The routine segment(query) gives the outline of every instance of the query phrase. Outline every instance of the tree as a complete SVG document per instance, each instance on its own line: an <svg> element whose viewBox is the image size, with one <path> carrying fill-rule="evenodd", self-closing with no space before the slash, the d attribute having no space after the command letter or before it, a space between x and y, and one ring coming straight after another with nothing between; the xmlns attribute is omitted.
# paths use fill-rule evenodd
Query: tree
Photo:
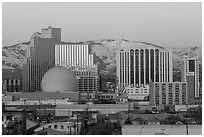
<svg viewBox="0 0 204 137"><path fill-rule="evenodd" d="M197 124L202 124L202 107L200 106L196 108L190 108L188 111L189 114L190 112L189 117L193 119L194 119Z"/></svg>
<svg viewBox="0 0 204 137"><path fill-rule="evenodd" d="M166 117L163 122L165 123L163 124L174 124L178 121L182 121L180 118L174 115L169 115L171 116Z"/></svg>

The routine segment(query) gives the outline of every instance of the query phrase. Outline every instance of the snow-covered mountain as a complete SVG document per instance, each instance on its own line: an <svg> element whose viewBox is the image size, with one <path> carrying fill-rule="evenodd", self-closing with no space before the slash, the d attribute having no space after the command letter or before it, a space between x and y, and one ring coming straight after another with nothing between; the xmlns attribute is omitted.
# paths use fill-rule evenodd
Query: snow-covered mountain
<svg viewBox="0 0 204 137"><path fill-rule="evenodd" d="M23 42L25 43L20 43L15 45L3 47L2 50L2 68L5 69L12 69L21 68L22 70L22 65L23 59L25 56L27 46L28 48L29 42Z"/></svg>
<svg viewBox="0 0 204 137"><path fill-rule="evenodd" d="M115 75L116 71L116 54L117 50L129 47L148 47L146 46L153 47L157 47L164 48L160 46L159 46L149 43L138 41L131 41L123 39L117 40L112 40L106 39L104 40L97 40L82 42L79 43L82 44L87 44L91 45L91 52L95 54L96 56L96 61L99 65L100 74L104 75L113 76ZM22 69L22 63L23 59L25 56L26 47L28 47L29 43L30 42L23 42L25 43L21 43L11 46L3 47L2 52L2 56L3 69ZM198 57L201 65L202 61L202 51L201 47L193 47L189 48L171 48L173 53L173 60L175 76L175 77L179 76L176 74L180 72L181 66L180 64L184 55L187 55L193 57ZM69 42L61 42L64 43L69 44Z"/></svg>

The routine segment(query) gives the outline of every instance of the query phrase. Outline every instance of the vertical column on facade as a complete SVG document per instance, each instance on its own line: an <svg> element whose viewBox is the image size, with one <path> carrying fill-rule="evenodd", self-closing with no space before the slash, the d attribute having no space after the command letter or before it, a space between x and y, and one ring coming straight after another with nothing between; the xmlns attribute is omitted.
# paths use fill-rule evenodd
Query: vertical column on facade
<svg viewBox="0 0 204 137"><path fill-rule="evenodd" d="M151 79L151 49L149 49L149 82Z"/></svg>
<svg viewBox="0 0 204 137"><path fill-rule="evenodd" d="M125 68L126 66L126 72L125 70L126 74L126 79L125 86L129 85L128 84L128 70L129 72L128 67L128 52L126 50L125 54L126 53L125 59L126 57L125 61L126 65Z"/></svg>
<svg viewBox="0 0 204 137"><path fill-rule="evenodd" d="M169 52L166 52L166 65L167 63L166 68L167 71L166 72L167 82L169 82Z"/></svg>
<svg viewBox="0 0 204 137"><path fill-rule="evenodd" d="M76 45L73 45L73 66L76 67Z"/></svg>
<svg viewBox="0 0 204 137"><path fill-rule="evenodd" d="M70 45L70 67L73 66L73 45Z"/></svg>
<svg viewBox="0 0 204 137"><path fill-rule="evenodd" d="M120 52L121 59L120 62L120 70L119 70L121 74L121 76L120 79L121 77L120 82L120 87L123 87L123 83L122 85L123 81L123 52Z"/></svg>
<svg viewBox="0 0 204 137"><path fill-rule="evenodd" d="M89 54L90 56L89 49L89 45L87 45L88 52L87 55L88 60L87 58L88 64L87 62L88 66L90 66L90 61L89 56L90 58Z"/></svg>
<svg viewBox="0 0 204 137"><path fill-rule="evenodd" d="M64 67L67 67L67 45L63 45L64 49Z"/></svg>
<svg viewBox="0 0 204 137"><path fill-rule="evenodd" d="M140 49L137 51L139 51L138 54L139 52L138 59L139 64L138 62L139 74L139 83L138 84L140 88L141 85L141 79L140 81L141 77L141 66L140 62L141 64L140 59Z"/></svg>
<svg viewBox="0 0 204 137"><path fill-rule="evenodd" d="M121 56L121 81L120 81L122 88L124 85L123 86L124 81L124 54L123 56L124 53L122 51Z"/></svg>
<svg viewBox="0 0 204 137"><path fill-rule="evenodd" d="M61 48L62 46L60 44L59 49L59 54L60 58L59 56L60 60L59 61L61 62L59 63L61 67L62 65L62 49Z"/></svg>
<svg viewBox="0 0 204 137"><path fill-rule="evenodd" d="M154 53L154 82L156 82L156 51L157 50L153 49Z"/></svg>
<svg viewBox="0 0 204 137"><path fill-rule="evenodd" d="M163 55L164 53L164 82L166 82L166 52L164 51Z"/></svg>
<svg viewBox="0 0 204 137"><path fill-rule="evenodd" d="M126 62L125 54L126 56L126 52L124 52L123 55L123 65L124 63L123 68L124 68L123 71L123 87L125 87L126 79L126 74L125 76L126 72L125 74L126 68L125 64L126 66L125 60Z"/></svg>
<svg viewBox="0 0 204 137"><path fill-rule="evenodd" d="M32 75L33 77L33 64L32 66L33 63L31 59L30 58L29 70L30 68L29 77L29 91L31 92L33 88L33 80L32 82L33 78Z"/></svg>
<svg viewBox="0 0 204 137"><path fill-rule="evenodd" d="M149 49L146 49L145 52L145 79L146 83L144 84L149 84Z"/></svg>
<svg viewBox="0 0 204 137"><path fill-rule="evenodd" d="M200 93L199 90L200 92L199 87L200 89L199 84L199 67L198 58L196 58L196 63L195 61L196 65L195 71L196 77L197 90L197 94L198 96L196 97L200 97Z"/></svg>
<svg viewBox="0 0 204 137"><path fill-rule="evenodd" d="M165 52L163 52L163 80L165 83Z"/></svg>
<svg viewBox="0 0 204 137"><path fill-rule="evenodd" d="M158 73L159 77L158 75L159 78L159 81L157 82L160 82L160 72L161 74L160 69L160 49L159 51L158 60L159 64L158 62L158 67L159 73L158 71L159 75Z"/></svg>
<svg viewBox="0 0 204 137"><path fill-rule="evenodd" d="M57 46L59 45L55 45L55 66L59 65L58 64L58 53Z"/></svg>
<svg viewBox="0 0 204 137"><path fill-rule="evenodd" d="M131 71L131 64L130 59L131 61L130 54L130 49L128 52L128 65L129 71L128 69L129 74L128 72L129 76L127 77L129 77L128 81L128 85L131 85L131 79L130 81L131 75L130 77Z"/></svg>
<svg viewBox="0 0 204 137"><path fill-rule="evenodd" d="M168 52L166 52L166 82L168 82Z"/></svg>
<svg viewBox="0 0 204 137"><path fill-rule="evenodd" d="M77 68L79 63L78 60L78 53L79 55L78 50L79 45L77 45L79 44L75 45L75 51L76 57L75 55L76 59L75 57L76 66Z"/></svg>
<svg viewBox="0 0 204 137"><path fill-rule="evenodd" d="M66 54L65 49L65 45L62 45L62 66L65 67L65 56Z"/></svg>
<svg viewBox="0 0 204 137"><path fill-rule="evenodd" d="M134 87L136 87L136 76L135 78L136 72L136 65L135 60L136 62L135 54L136 52L133 48L133 56L134 60L133 58L134 71L134 77L133 75L134 79Z"/></svg>
<svg viewBox="0 0 204 137"><path fill-rule="evenodd" d="M173 82L173 65L172 62L173 64L172 59L172 51L169 51L169 82Z"/></svg>
<svg viewBox="0 0 204 137"><path fill-rule="evenodd" d="M120 73L121 67L121 52L118 52L117 55L116 59L117 59L116 63L117 62L116 72L118 80L118 87L120 87L121 79L121 71ZM117 82L117 81L116 80L116 82Z"/></svg>
<svg viewBox="0 0 204 137"><path fill-rule="evenodd" d="M69 67L69 45L66 45L66 57L67 55L66 60L67 58L66 63L66 67Z"/></svg>
<svg viewBox="0 0 204 137"><path fill-rule="evenodd" d="M76 45L73 45L73 68L77 67L76 66Z"/></svg>
<svg viewBox="0 0 204 137"><path fill-rule="evenodd" d="M84 55L85 57L84 50L85 52L84 48L84 45L82 45L82 65L84 68Z"/></svg>
<svg viewBox="0 0 204 137"><path fill-rule="evenodd" d="M87 66L87 54L88 50L87 49L87 45L83 45L85 46L85 61L84 59L85 63L85 66Z"/></svg>
<svg viewBox="0 0 204 137"><path fill-rule="evenodd" d="M81 61L82 63L82 45L80 45L79 48L79 66L83 65L82 64Z"/></svg>
<svg viewBox="0 0 204 137"><path fill-rule="evenodd" d="M143 60L144 64L144 68L143 66L144 70L144 76L143 74L144 78L144 87L146 84L146 50L144 48L143 54L143 58L144 62Z"/></svg>
<svg viewBox="0 0 204 137"><path fill-rule="evenodd" d="M163 72L164 74L163 67L163 50L161 53L161 82L165 82L163 80Z"/></svg>
<svg viewBox="0 0 204 137"><path fill-rule="evenodd" d="M81 52L80 54L80 49L81 45L78 45L78 52L77 50L78 54L78 66L82 66L80 64L80 60L81 60L80 56Z"/></svg>
<svg viewBox="0 0 204 137"><path fill-rule="evenodd" d="M159 82L162 82L162 60L161 62L162 56L161 57L162 53L160 50L159 55Z"/></svg>
<svg viewBox="0 0 204 137"><path fill-rule="evenodd" d="M66 54L67 52L67 62L66 65L67 63L67 68L69 68L70 64L70 45L66 45L67 49Z"/></svg>

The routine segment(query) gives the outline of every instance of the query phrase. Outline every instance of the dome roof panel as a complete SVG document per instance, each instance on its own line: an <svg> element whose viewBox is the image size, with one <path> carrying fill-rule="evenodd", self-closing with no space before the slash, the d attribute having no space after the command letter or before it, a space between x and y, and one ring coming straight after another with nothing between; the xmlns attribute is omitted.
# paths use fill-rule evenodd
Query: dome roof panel
<svg viewBox="0 0 204 137"><path fill-rule="evenodd" d="M70 92L77 91L77 79L76 77L71 71L64 67L54 67L46 72L43 77L41 83L41 87L43 92Z"/></svg>

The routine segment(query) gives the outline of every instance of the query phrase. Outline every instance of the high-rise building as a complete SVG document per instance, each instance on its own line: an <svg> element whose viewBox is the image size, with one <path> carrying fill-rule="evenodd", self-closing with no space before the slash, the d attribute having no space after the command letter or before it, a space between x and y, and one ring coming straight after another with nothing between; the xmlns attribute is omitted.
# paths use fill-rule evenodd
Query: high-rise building
<svg viewBox="0 0 204 137"><path fill-rule="evenodd" d="M23 66L23 72L22 76L23 86L23 91L26 92L32 92L41 90L41 80L45 72L46 72L51 68L55 66L55 55L54 57L55 49L55 44L57 44L61 42L61 29L59 28L54 28L48 27L50 28L43 28L41 29L41 33L37 33L39 32L33 34L30 40L30 44L26 51L26 58L24 59Z"/></svg>
<svg viewBox="0 0 204 137"><path fill-rule="evenodd" d="M126 86L139 87L145 87L145 85L149 85L150 79L154 82L172 82L173 80L173 75L172 52L166 49L160 47L147 45L143 45L145 46L125 48L120 50L117 55L117 72L118 84L119 88L128 87Z"/></svg>
<svg viewBox="0 0 204 137"><path fill-rule="evenodd" d="M57 66L61 66L65 67L69 69L77 76L78 82L78 90L79 92L92 93L96 91L98 91L99 82L98 67L95 63L94 65L94 55L90 53L90 47L89 45L77 44L58 44L56 45L55 46L55 65Z"/></svg>
<svg viewBox="0 0 204 137"><path fill-rule="evenodd" d="M191 83L194 83L194 90L192 91L188 91L190 92L194 92L193 95L194 93L194 98L199 98L201 94L199 88L200 84L199 86L199 65L198 58L189 57L185 56L184 59L184 61L182 63L181 74L181 78L182 82L186 82L187 81L187 77L193 77L193 81L192 78L188 78L191 79Z"/></svg>
<svg viewBox="0 0 204 137"><path fill-rule="evenodd" d="M150 85L150 94L149 92L150 105L186 105L188 101L187 84L186 82L152 82L151 80Z"/></svg>

